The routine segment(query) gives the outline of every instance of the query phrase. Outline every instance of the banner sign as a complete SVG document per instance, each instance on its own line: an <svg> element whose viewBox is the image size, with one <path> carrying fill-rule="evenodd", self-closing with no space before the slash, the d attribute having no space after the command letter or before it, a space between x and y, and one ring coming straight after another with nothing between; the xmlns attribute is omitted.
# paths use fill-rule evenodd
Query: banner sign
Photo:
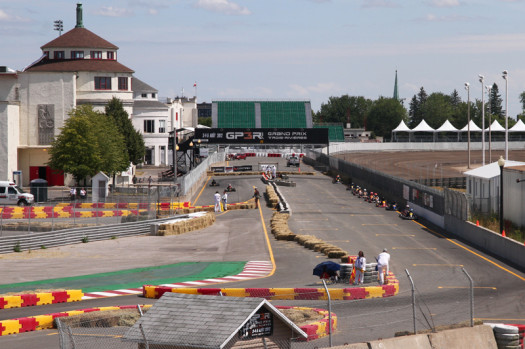
<svg viewBox="0 0 525 349"><path fill-rule="evenodd" d="M211 167L211 170L212 172L221 173L225 172L225 168L223 167Z"/></svg>
<svg viewBox="0 0 525 349"><path fill-rule="evenodd" d="M215 173L234 172L252 171L252 165L245 165L243 166L235 166L223 167L225 166L219 167L211 167L211 171Z"/></svg>
<svg viewBox="0 0 525 349"><path fill-rule="evenodd" d="M267 128L247 129L225 128L213 128L209 129L201 128L195 128L194 140L199 140L203 143L216 144L304 144L329 144L328 132L328 128L287 128L271 129Z"/></svg>
<svg viewBox="0 0 525 349"><path fill-rule="evenodd" d="M263 308L261 308L246 322L238 332L238 336L240 340L248 340L260 337L272 336L273 332L273 314L269 311Z"/></svg>
<svg viewBox="0 0 525 349"><path fill-rule="evenodd" d="M233 172L241 172L248 171L252 171L252 166L250 165L247 165L243 166L235 166L233 170L235 171Z"/></svg>

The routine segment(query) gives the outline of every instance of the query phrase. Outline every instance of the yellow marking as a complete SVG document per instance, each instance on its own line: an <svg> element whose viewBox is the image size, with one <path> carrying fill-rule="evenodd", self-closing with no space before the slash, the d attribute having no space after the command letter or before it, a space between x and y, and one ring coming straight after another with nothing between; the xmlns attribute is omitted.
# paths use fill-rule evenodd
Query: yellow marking
<svg viewBox="0 0 525 349"><path fill-rule="evenodd" d="M265 223L264 217L262 211L261 205L258 206L258 207L263 228L264 233L270 256L270 257L272 264L272 269L269 275L268 275L264 277L269 277L273 275L275 272L276 268L274 256L273 251L271 247L270 241Z"/></svg>
<svg viewBox="0 0 525 349"><path fill-rule="evenodd" d="M402 247L392 247L393 250L398 249L415 250L437 250L437 248L418 248Z"/></svg>
<svg viewBox="0 0 525 349"><path fill-rule="evenodd" d="M435 266L440 267L438 266L447 267L463 267L463 265L453 264L413 264L413 266Z"/></svg>
<svg viewBox="0 0 525 349"><path fill-rule="evenodd" d="M195 205L205 188L206 188L207 184L211 178L209 175L208 177L200 191L197 197L193 203L189 205L191 206L195 206Z"/></svg>
<svg viewBox="0 0 525 349"><path fill-rule="evenodd" d="M471 287L465 286L438 286L439 289L467 289ZM495 287L474 287L472 288L481 289L488 289L497 290L497 288Z"/></svg>
<svg viewBox="0 0 525 349"><path fill-rule="evenodd" d="M525 277L523 277L513 272L483 256L473 251L466 247L465 247L449 238L448 238L441 234L436 232L420 223L416 221L414 221L414 222L427 229L431 232L437 235L458 246L486 261L503 270L511 274L524 281L525 281Z"/></svg>
<svg viewBox="0 0 525 349"><path fill-rule="evenodd" d="M416 235L412 234L375 234L375 236L406 236L413 237Z"/></svg>

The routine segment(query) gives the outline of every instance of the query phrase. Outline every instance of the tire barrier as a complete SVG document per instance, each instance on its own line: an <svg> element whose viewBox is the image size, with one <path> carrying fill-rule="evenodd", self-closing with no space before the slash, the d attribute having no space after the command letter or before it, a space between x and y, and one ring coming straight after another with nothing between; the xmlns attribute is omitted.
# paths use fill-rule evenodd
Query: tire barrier
<svg viewBox="0 0 525 349"><path fill-rule="evenodd" d="M182 220L175 222L171 223L169 222L160 224L158 229L155 235L159 236L178 235L188 232L201 229L207 227L211 225L215 222L216 216L213 212L208 212L203 215L191 218L186 220Z"/></svg>
<svg viewBox="0 0 525 349"><path fill-rule="evenodd" d="M328 298L324 288L176 288L164 286L147 285L143 285L143 297L157 299L167 292L190 294L239 297L251 297L264 298L268 300L327 300ZM333 288L329 289L330 296L332 300L352 300L374 298L383 298L396 295L399 291L399 283L388 284L388 285L364 287L340 288Z"/></svg>
<svg viewBox="0 0 525 349"><path fill-rule="evenodd" d="M92 308L42 315L6 320L0 320L0 336L15 334L37 330L50 329L54 327L54 319L60 317L66 317L98 311L105 311L137 308L137 305L128 305L124 306L116 306ZM142 305L141 308L149 308L153 305Z"/></svg>
<svg viewBox="0 0 525 349"><path fill-rule="evenodd" d="M0 309L19 308L19 307L36 306L40 305L61 303L81 301L84 294L83 294L81 290L66 290L62 291L46 292L31 294L26 294L7 296L0 297Z"/></svg>
<svg viewBox="0 0 525 349"><path fill-rule="evenodd" d="M492 327L492 328L497 345L499 349L523 349L524 347L525 325L505 324L487 324Z"/></svg>
<svg viewBox="0 0 525 349"><path fill-rule="evenodd" d="M299 326L308 336L306 340L307 341L318 339L329 335L329 319L330 319L328 311L324 309L314 308L301 307L281 306L276 306L277 309L285 309L312 310L324 316L324 318L320 320L305 325ZM332 334L337 328L337 318L336 314L332 312L331 314L332 326Z"/></svg>

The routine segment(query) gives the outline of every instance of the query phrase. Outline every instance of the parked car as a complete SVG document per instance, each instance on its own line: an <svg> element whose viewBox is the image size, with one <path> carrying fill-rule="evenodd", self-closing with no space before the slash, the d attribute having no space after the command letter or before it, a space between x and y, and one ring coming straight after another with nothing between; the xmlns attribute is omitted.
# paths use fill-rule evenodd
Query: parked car
<svg viewBox="0 0 525 349"><path fill-rule="evenodd" d="M0 181L0 204L15 204L19 206L27 206L31 205L34 201L34 194L26 193L19 187L13 182L7 181Z"/></svg>
<svg viewBox="0 0 525 349"><path fill-rule="evenodd" d="M294 166L295 166L299 167L300 163L300 159L296 156L290 156L292 157L288 158L287 165L287 167Z"/></svg>
<svg viewBox="0 0 525 349"><path fill-rule="evenodd" d="M245 153L241 153L239 154L235 154L234 159L239 160L245 160L247 156Z"/></svg>

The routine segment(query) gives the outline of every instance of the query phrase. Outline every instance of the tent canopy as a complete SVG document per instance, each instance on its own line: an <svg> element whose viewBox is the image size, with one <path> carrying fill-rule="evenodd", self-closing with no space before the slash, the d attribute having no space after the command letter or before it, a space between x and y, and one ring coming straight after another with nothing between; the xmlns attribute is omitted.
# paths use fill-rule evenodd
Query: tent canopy
<svg viewBox="0 0 525 349"><path fill-rule="evenodd" d="M443 124L443 125L439 127L436 131L437 132L459 132L459 130L452 125L449 121L450 120L446 120Z"/></svg>
<svg viewBox="0 0 525 349"><path fill-rule="evenodd" d="M425 120L422 120L418 125L411 130L413 132L434 132L435 130L427 124Z"/></svg>

